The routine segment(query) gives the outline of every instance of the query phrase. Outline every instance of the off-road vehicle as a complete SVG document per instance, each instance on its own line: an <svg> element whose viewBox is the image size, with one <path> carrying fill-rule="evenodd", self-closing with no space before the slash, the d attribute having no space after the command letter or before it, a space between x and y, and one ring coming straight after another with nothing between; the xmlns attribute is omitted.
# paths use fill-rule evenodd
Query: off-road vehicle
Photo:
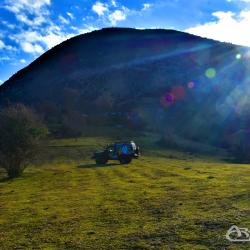
<svg viewBox="0 0 250 250"><path fill-rule="evenodd" d="M121 164L127 164L131 162L133 158L138 158L140 154L139 147L132 141L128 142L118 142L111 144L107 145L103 150L97 151L96 151L92 157L92 159L95 159L97 165L98 164L105 164L110 160L119 160Z"/></svg>

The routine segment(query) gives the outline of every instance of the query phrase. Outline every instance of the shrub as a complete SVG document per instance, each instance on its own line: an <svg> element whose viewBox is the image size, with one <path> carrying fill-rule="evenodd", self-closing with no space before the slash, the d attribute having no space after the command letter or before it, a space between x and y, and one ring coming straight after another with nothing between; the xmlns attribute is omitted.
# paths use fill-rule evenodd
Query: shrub
<svg viewBox="0 0 250 250"><path fill-rule="evenodd" d="M12 178L19 176L27 166L29 162L36 152L40 143L41 139L45 137L48 131L45 125L43 125L41 121L35 113L29 108L21 104L17 104L6 108L0 111L0 167L4 168L7 172L9 177Z"/></svg>

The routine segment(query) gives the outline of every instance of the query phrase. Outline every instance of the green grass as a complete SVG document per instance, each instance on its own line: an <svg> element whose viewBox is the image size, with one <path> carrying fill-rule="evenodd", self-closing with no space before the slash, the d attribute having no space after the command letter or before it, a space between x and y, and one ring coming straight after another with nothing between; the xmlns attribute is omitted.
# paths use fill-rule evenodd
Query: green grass
<svg viewBox="0 0 250 250"><path fill-rule="evenodd" d="M44 149L36 161L26 169L22 177L12 180L4 180L4 173L0 174L0 231L0 249L170 249L190 250L195 249L250 249L250 243L232 244L225 239L226 232L232 224L250 228L250 165L229 164L217 158L209 157L199 157L188 154L165 150L158 148L151 149L150 143L144 138L138 138L144 153L142 157L128 165L120 165L116 162L110 162L107 166L97 167L90 158L93 150L113 140L109 138L81 138L50 141L50 146Z"/></svg>

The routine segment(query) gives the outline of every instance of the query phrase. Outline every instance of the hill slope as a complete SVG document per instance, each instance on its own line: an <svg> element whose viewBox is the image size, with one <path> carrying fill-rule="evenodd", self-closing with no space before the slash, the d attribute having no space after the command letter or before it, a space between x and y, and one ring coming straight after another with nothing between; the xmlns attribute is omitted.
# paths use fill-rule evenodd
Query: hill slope
<svg viewBox="0 0 250 250"><path fill-rule="evenodd" d="M11 102L23 102L34 107L43 113L49 124L75 123L79 121L94 125L117 124L140 128L145 128L163 132L170 131L183 137L216 144L222 143L226 135L248 128L249 122L247 95L250 91L247 77L249 61L246 55L247 48L218 42L171 30L142 30L110 28L78 36L62 43L44 54L30 65L13 76L0 87L0 101L1 105Z"/></svg>

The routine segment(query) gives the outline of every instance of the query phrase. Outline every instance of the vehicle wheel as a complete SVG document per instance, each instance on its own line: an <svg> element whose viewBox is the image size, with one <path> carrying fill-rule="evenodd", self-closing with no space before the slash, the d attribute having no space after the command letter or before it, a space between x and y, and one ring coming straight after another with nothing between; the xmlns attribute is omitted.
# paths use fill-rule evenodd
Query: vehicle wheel
<svg viewBox="0 0 250 250"><path fill-rule="evenodd" d="M132 161L132 157L131 156L121 155L119 158L120 163L123 164L128 164Z"/></svg>
<svg viewBox="0 0 250 250"><path fill-rule="evenodd" d="M100 159L96 159L96 164L99 165L103 165L107 163L109 161L107 159L103 158L98 158Z"/></svg>
<svg viewBox="0 0 250 250"><path fill-rule="evenodd" d="M141 154L140 149L138 145L135 151L135 152L138 158Z"/></svg>

